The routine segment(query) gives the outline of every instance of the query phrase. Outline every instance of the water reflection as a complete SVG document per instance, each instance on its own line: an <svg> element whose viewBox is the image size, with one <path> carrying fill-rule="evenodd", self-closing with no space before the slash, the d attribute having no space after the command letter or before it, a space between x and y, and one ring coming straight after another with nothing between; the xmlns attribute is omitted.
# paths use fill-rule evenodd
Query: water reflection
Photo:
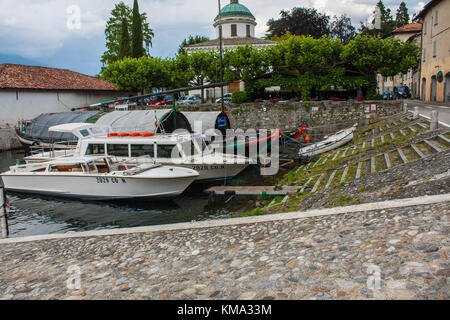
<svg viewBox="0 0 450 320"><path fill-rule="evenodd" d="M231 216L220 204L208 205L208 195L203 192L204 186L192 185L182 195L172 200L147 201L141 200L120 200L104 202L84 201L16 193L7 193L10 204L14 211L9 214L10 237L14 237L67 232L72 231L82 231L166 224L199 220L223 218ZM260 182L257 167L250 167L229 183L235 185L247 185ZM5 171L18 160L23 159L24 153L20 151L0 152L0 168L1 172Z"/></svg>

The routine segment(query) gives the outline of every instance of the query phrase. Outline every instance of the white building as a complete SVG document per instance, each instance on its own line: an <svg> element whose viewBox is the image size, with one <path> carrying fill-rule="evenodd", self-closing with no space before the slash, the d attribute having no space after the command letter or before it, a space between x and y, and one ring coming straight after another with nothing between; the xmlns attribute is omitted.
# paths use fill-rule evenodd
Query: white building
<svg viewBox="0 0 450 320"><path fill-rule="evenodd" d="M220 50L219 33L219 27L222 26L222 41L223 51L232 50L240 46L250 45L257 48L262 48L275 45L277 42L255 37L255 28L257 24L255 18L249 9L245 6L240 4L238 0L231 0L230 3L222 8L220 14L215 17L213 25L215 29L217 39L187 46L183 48L188 52L218 50ZM225 92L232 92L245 90L243 81L235 81L225 88ZM206 90L206 98L213 99L220 96L220 88L215 89L210 89ZM192 94L197 92L191 91Z"/></svg>
<svg viewBox="0 0 450 320"><path fill-rule="evenodd" d="M43 113L49 113L69 111L73 108L79 107L99 102L107 101L119 97L128 95L128 93L121 93L116 91L116 85L101 79L82 74L68 70L42 67L11 64L0 64L0 124L16 124L20 120L30 120Z"/></svg>

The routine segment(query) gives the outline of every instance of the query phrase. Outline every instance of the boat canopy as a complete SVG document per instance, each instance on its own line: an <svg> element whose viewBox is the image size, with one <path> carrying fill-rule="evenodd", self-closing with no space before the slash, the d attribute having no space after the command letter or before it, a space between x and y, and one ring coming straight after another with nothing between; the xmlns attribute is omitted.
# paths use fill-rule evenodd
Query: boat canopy
<svg viewBox="0 0 450 320"><path fill-rule="evenodd" d="M110 132L110 128L104 128L100 127L96 124L84 123L71 123L67 124L64 124L51 127L48 130L51 132L70 132L74 134L78 139L89 137L106 135Z"/></svg>
<svg viewBox="0 0 450 320"><path fill-rule="evenodd" d="M125 111L113 111L102 116L96 123L97 126L104 127L109 127L114 132L141 132L170 133L177 129L185 129L190 132L192 132L191 126L188 120L183 113L179 112L174 113L171 109L162 109L158 110L147 110ZM176 118L176 129L175 127L174 118Z"/></svg>
<svg viewBox="0 0 450 320"><path fill-rule="evenodd" d="M68 141L75 141L78 139L70 132L55 132L57 131L49 132L49 128L57 125L71 123L86 123L90 118L102 113L99 111L81 111L77 112L68 112L48 113L42 114L30 121L27 125L24 132L25 136L40 140L55 140L59 141L63 140Z"/></svg>

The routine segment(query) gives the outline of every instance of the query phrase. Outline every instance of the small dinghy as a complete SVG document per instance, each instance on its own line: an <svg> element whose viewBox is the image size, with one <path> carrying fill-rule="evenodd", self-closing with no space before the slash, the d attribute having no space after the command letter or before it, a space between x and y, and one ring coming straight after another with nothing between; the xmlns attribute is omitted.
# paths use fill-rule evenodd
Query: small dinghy
<svg viewBox="0 0 450 320"><path fill-rule="evenodd" d="M136 160L132 161L114 162L111 157L99 156L86 156L84 157L71 157L58 159L51 161L24 165L12 166L9 171L0 174L6 190L9 191L74 198L86 200L102 200L140 198L168 198L178 196L200 175L197 171L191 169L147 163L140 163Z"/></svg>
<svg viewBox="0 0 450 320"><path fill-rule="evenodd" d="M324 136L324 140L307 146L299 149L298 156L305 157L310 157L318 155L337 148L349 142L353 139L353 133L356 129L358 124L356 122L352 127L346 128L339 131L333 134L328 135Z"/></svg>

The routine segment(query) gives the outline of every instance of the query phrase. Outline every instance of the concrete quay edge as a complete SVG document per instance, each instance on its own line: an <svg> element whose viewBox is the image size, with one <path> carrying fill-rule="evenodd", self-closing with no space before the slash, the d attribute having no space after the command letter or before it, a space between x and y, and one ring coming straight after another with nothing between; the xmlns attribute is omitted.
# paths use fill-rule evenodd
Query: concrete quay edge
<svg viewBox="0 0 450 320"><path fill-rule="evenodd" d="M300 219L322 216L335 215L347 213L368 212L366 211L406 207L431 204L446 202L450 202L450 193L445 194L393 200L330 208L311 209L311 210L246 217L231 218L215 220L169 224L127 228L85 231L83 232L71 232L60 234L53 234L0 239L0 245L27 242L49 240L60 240L74 238L109 236L138 233L146 233L192 229L233 226L245 224Z"/></svg>

